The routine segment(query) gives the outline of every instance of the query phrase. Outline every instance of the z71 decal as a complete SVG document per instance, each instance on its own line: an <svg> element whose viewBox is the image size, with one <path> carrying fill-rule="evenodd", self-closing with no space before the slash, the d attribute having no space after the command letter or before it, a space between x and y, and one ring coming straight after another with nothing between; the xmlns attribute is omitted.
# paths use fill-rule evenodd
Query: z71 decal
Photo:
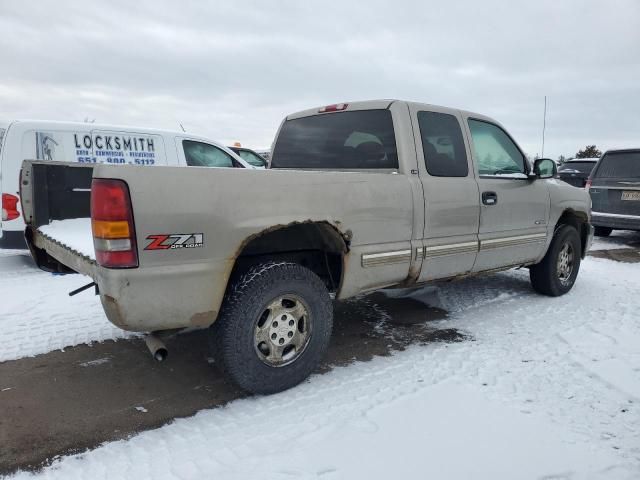
<svg viewBox="0 0 640 480"><path fill-rule="evenodd" d="M196 248L203 247L203 233L191 233L189 234L165 234L149 235L146 239L150 241L143 250L161 250L187 248Z"/></svg>

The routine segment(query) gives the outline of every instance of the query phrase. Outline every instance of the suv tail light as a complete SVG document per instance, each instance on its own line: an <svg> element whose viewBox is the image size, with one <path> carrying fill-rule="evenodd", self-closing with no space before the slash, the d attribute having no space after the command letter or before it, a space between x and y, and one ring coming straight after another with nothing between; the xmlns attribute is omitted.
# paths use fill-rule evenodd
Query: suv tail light
<svg viewBox="0 0 640 480"><path fill-rule="evenodd" d="M591 179L588 179L585 184L585 187L584 187L586 191L589 191L591 187L592 181Z"/></svg>
<svg viewBox="0 0 640 480"><path fill-rule="evenodd" d="M17 219L20 215L17 206L19 199L17 196L5 193L2 193L2 221L7 221Z"/></svg>
<svg viewBox="0 0 640 480"><path fill-rule="evenodd" d="M91 189L91 211L92 229L97 263L102 266L110 268L133 268L138 267L138 259L132 208L127 184L123 180L105 179L93 179Z"/></svg>

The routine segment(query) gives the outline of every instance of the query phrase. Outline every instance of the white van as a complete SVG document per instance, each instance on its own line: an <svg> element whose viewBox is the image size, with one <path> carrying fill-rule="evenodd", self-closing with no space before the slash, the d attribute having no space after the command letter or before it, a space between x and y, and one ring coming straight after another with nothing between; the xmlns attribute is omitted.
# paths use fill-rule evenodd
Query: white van
<svg viewBox="0 0 640 480"><path fill-rule="evenodd" d="M26 248L23 235L25 226L20 212L19 191L19 173L22 161L28 159L89 163L109 163L114 164L189 166L254 168L225 146L209 139L187 133L141 128L74 122L32 121L14 121L0 124L0 192L2 196L2 215L0 225L0 248Z"/></svg>

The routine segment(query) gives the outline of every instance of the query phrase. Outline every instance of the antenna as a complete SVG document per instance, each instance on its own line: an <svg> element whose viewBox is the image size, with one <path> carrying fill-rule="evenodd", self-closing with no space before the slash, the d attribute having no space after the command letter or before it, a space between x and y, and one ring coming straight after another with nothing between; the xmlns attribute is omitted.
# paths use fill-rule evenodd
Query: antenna
<svg viewBox="0 0 640 480"><path fill-rule="evenodd" d="M186 131L184 127L180 121L179 123L180 128L181 126L182 131L186 133Z"/></svg>
<svg viewBox="0 0 640 480"><path fill-rule="evenodd" d="M545 136L546 122L547 102L547 98L545 94L544 99L544 111L543 120L542 141L542 151L541 158L544 158L544 152Z"/></svg>

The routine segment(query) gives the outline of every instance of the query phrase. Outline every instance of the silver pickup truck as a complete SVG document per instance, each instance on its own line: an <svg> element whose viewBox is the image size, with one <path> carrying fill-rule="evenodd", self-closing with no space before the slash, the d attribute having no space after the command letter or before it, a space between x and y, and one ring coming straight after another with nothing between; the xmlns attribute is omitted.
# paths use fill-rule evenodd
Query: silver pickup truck
<svg viewBox="0 0 640 480"><path fill-rule="evenodd" d="M91 170L79 165L24 161L21 179L23 209L27 224L26 237L37 264L47 270L83 273L93 278L109 321L126 330L156 333L192 327L210 327L214 359L237 385L252 393L273 393L302 382L317 366L327 349L332 329L332 298L340 300L383 287L406 286L519 267L528 267L533 288L544 295L559 296L571 290L593 234L588 193L556 179L555 162L544 158L530 165L521 149L501 125L486 116L448 108L402 101L378 100L326 106L289 115L282 123L274 143L270 170L252 170L94 165ZM89 252L51 234L50 223L86 217L86 235L95 248Z"/></svg>

